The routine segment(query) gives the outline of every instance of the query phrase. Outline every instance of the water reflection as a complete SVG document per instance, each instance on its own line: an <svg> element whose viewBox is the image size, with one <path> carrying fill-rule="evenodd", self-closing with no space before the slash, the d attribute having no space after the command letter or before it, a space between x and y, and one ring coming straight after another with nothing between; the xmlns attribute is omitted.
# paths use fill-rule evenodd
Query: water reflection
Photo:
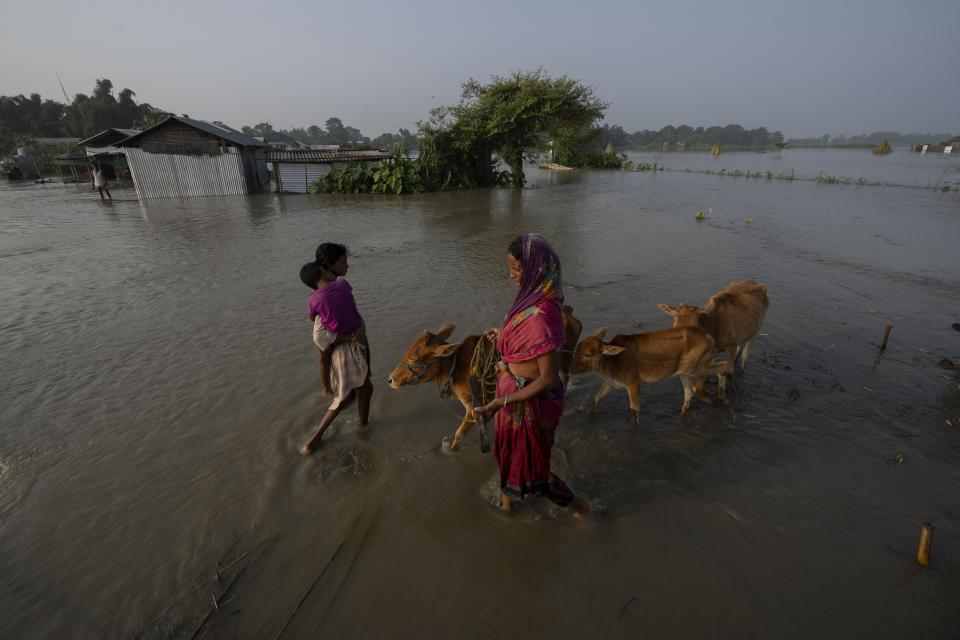
<svg viewBox="0 0 960 640"><path fill-rule="evenodd" d="M905 626L946 625L954 604L936 580L956 580L960 554L948 545L938 548L938 570L896 592L888 588L898 571L888 549L913 545L917 521L933 517L946 530L955 525L960 439L943 421L957 413L956 381L929 361L955 353L957 332L930 330L956 321L955 239L960 232L951 193L734 180L674 173L579 172L557 175L531 170L535 189L390 196L278 196L100 203L78 189L13 189L0 185L0 297L2 342L0 405L0 636L61 637L91 628L96 636L190 636L211 609L213 591L227 612L208 633L274 637L293 613L295 635L409 635L422 632L424 620L457 636L568 635L588 622L614 635L628 628L654 636L697 635L696 620L717 620L749 602L745 626L766 633L788 624L804 637L823 631L809 603L831 613L832 633L878 637L904 630L883 617L894 609ZM592 418L582 411L599 385L590 377L575 380L557 442L557 470L599 507L597 519L579 529L547 505L530 504L517 519L506 519L488 505L496 466L469 437L460 456L443 455L438 443L457 423L456 407L427 385L396 391L377 384L371 428L361 433L345 413L318 456L304 461L294 451L323 410L298 268L324 239L345 242L352 252L350 279L371 337L374 381L383 379L417 331L457 323L455 338L499 323L515 292L503 262L508 242L524 230L544 233L564 260L567 299L590 332L600 326L627 333L670 325L656 303L701 302L731 280L754 276L769 286L771 307L747 371L737 380L732 411L696 405L688 417L677 416L681 387L675 380L642 389L640 427L632 425L623 393L611 394ZM696 596L701 616L678 619L673 602ZM876 364L876 346L886 323L896 324L887 355ZM668 602L642 596L674 587ZM693 214L706 206L714 210L699 224ZM223 591L241 565L236 591ZM251 551L229 569L221 564ZM901 453L903 465L884 462Z"/></svg>

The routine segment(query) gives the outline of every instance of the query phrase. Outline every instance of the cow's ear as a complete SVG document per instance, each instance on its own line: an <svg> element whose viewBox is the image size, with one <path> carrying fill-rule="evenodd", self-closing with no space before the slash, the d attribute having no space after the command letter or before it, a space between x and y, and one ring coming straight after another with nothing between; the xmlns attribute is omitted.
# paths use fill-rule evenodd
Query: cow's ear
<svg viewBox="0 0 960 640"><path fill-rule="evenodd" d="M607 356L615 356L623 352L626 348L610 345L603 345L601 349L601 354Z"/></svg>
<svg viewBox="0 0 960 640"><path fill-rule="evenodd" d="M605 327L601 327L600 329L596 330L592 337L597 337L595 338L602 339L605 335L608 329Z"/></svg>
<svg viewBox="0 0 960 640"><path fill-rule="evenodd" d="M455 354L460 347L462 343L455 343L453 344L447 344L437 348L435 352L435 357L439 358L443 357L447 357Z"/></svg>
<svg viewBox="0 0 960 640"><path fill-rule="evenodd" d="M669 316L676 317L677 313L675 308L665 304L658 304L657 307L658 309Z"/></svg>
<svg viewBox="0 0 960 640"><path fill-rule="evenodd" d="M444 324L437 329L435 333L436 337L443 341L447 340L456 328L454 324Z"/></svg>

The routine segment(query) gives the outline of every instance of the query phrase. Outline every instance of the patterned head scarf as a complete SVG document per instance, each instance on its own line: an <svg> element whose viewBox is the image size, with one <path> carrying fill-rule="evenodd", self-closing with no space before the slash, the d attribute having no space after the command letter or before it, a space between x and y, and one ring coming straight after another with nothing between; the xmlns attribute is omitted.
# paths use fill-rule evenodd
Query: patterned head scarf
<svg viewBox="0 0 960 640"><path fill-rule="evenodd" d="M553 301L559 310L563 303L562 280L562 272L559 258L546 239L537 234L529 233L521 236L523 251L522 263L523 271L519 288L513 304L506 316L507 321L516 314L535 306L543 300Z"/></svg>

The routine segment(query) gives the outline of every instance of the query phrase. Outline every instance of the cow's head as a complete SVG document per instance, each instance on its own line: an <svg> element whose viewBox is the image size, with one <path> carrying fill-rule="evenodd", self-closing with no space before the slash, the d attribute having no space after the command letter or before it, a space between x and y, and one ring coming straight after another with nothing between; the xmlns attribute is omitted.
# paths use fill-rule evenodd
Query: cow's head
<svg viewBox="0 0 960 640"><path fill-rule="evenodd" d="M606 328L601 328L592 335L581 341L577 346L571 367L571 373L576 374L599 371L601 358L615 356L623 352L624 348L604 343L602 339L606 333Z"/></svg>
<svg viewBox="0 0 960 640"><path fill-rule="evenodd" d="M659 310L672 317L674 322L673 327L693 326L705 327L707 314L702 308L692 305L685 304L674 306L663 304L657 304Z"/></svg>
<svg viewBox="0 0 960 640"><path fill-rule="evenodd" d="M388 378L389 386L396 389L406 385L417 384L435 379L442 371L439 359L455 354L461 343L451 344L444 343L454 330L456 325L446 324L437 329L435 333L424 330L412 343L398 365L391 373Z"/></svg>

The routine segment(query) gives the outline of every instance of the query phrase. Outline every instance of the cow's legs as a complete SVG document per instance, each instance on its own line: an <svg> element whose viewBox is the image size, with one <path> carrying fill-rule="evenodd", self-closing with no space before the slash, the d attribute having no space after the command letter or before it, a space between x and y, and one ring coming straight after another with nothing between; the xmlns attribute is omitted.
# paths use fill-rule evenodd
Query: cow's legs
<svg viewBox="0 0 960 640"><path fill-rule="evenodd" d="M640 384L635 384L633 385L628 385L626 388L629 398L630 408L636 422L638 425L640 421L639 414L639 396Z"/></svg>
<svg viewBox="0 0 960 640"><path fill-rule="evenodd" d="M745 365L749 355L752 343L752 339L746 342L742 347L740 355L740 369L743 370L745 369Z"/></svg>
<svg viewBox="0 0 960 640"><path fill-rule="evenodd" d="M458 428L450 445L450 450L452 451L457 449L460 443L475 423L472 412L465 415Z"/></svg>
<svg viewBox="0 0 960 640"><path fill-rule="evenodd" d="M681 416L687 413L691 405L692 398L697 384L692 376L685 374L678 374L683 387L684 393L684 400L681 409Z"/></svg>
<svg viewBox="0 0 960 640"><path fill-rule="evenodd" d="M612 388L607 382L603 381L600 388L595 395L592 406L591 411L592 413L596 409L600 401L609 393Z"/></svg>
<svg viewBox="0 0 960 640"><path fill-rule="evenodd" d="M705 404L709 405L713 403L713 400L705 390L705 384L706 376L699 376L695 378L695 392L698 398Z"/></svg>
<svg viewBox="0 0 960 640"><path fill-rule="evenodd" d="M472 400L467 400L458 397L464 407L465 413L464 417L455 433L450 446L451 451L457 450L460 443L475 423L475 420L471 404Z"/></svg>
<svg viewBox="0 0 960 640"><path fill-rule="evenodd" d="M729 347L725 349L725 366L724 371L717 373L718 392L717 392L718 398L722 401L725 406L729 405L729 401L725 398L725 388L728 381L732 380L732 376L735 366L737 352L735 347Z"/></svg>

